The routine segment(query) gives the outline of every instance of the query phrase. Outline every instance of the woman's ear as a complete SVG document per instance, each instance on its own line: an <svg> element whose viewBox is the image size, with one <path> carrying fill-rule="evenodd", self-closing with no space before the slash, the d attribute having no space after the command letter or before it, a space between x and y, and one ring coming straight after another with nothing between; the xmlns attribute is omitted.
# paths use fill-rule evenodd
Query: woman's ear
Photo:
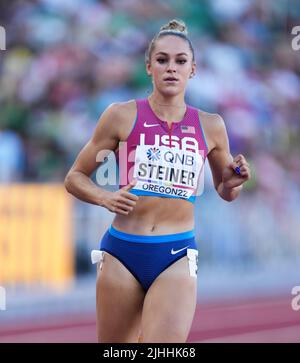
<svg viewBox="0 0 300 363"><path fill-rule="evenodd" d="M189 79L190 78L191 78L195 76L196 72L196 64L197 63L193 62L191 71Z"/></svg>
<svg viewBox="0 0 300 363"><path fill-rule="evenodd" d="M148 61L146 64L146 71L148 76L151 77L152 76L151 67L150 63Z"/></svg>

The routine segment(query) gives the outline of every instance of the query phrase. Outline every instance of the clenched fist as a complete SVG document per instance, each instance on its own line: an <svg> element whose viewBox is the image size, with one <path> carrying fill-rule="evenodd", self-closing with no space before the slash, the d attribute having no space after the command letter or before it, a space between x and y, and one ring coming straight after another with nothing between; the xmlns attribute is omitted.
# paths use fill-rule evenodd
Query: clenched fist
<svg viewBox="0 0 300 363"><path fill-rule="evenodd" d="M139 197L129 192L136 184L136 179L127 185L115 192L106 191L103 198L102 206L106 208L110 211L119 214L124 215L128 215L133 209Z"/></svg>
<svg viewBox="0 0 300 363"><path fill-rule="evenodd" d="M224 168L222 175L222 180L224 187L230 189L241 185L245 182L251 178L251 174L250 170L249 165L245 158L242 154L238 154L233 160L234 161L230 163L228 167Z"/></svg>

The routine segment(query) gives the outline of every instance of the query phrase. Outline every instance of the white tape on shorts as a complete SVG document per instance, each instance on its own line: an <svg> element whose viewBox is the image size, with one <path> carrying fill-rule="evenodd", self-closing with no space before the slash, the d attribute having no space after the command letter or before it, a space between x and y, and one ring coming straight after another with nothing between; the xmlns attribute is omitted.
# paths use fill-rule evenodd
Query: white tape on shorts
<svg viewBox="0 0 300 363"><path fill-rule="evenodd" d="M198 261L198 251L195 249L187 249L187 255L188 259L190 276L193 277L197 277L197 273L198 265L197 267Z"/></svg>
<svg viewBox="0 0 300 363"><path fill-rule="evenodd" d="M99 250L92 250L91 253L91 258L92 264L100 263L100 268L101 270L103 260L104 258L104 252Z"/></svg>

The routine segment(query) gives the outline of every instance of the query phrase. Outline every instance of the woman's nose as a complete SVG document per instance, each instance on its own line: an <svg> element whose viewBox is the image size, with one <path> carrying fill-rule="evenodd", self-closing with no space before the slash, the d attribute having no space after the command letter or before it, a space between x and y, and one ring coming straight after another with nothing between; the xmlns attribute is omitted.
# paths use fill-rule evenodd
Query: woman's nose
<svg viewBox="0 0 300 363"><path fill-rule="evenodd" d="M167 71L170 72L176 72L176 63L172 61L169 61L167 67Z"/></svg>

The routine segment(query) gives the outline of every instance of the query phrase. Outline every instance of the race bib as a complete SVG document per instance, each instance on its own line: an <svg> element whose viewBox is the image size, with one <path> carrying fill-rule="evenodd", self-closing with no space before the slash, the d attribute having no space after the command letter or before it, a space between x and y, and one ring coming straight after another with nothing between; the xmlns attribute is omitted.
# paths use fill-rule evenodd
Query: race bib
<svg viewBox="0 0 300 363"><path fill-rule="evenodd" d="M133 175L137 182L134 188L135 189L184 198L188 198L193 195L197 188L199 176L203 168L203 157L198 153L188 150L182 150L178 148L171 148L167 146L138 145L136 149L134 170Z"/></svg>

